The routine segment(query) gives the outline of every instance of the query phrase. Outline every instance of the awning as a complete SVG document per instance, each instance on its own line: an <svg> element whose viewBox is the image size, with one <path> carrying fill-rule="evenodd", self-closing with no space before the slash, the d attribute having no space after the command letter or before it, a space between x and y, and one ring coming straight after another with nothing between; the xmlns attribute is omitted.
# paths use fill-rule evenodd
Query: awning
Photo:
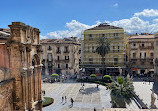
<svg viewBox="0 0 158 111"><path fill-rule="evenodd" d="M154 71L154 69L149 69L149 71Z"/></svg>
<svg viewBox="0 0 158 111"><path fill-rule="evenodd" d="M131 70L137 70L137 68L131 68Z"/></svg>

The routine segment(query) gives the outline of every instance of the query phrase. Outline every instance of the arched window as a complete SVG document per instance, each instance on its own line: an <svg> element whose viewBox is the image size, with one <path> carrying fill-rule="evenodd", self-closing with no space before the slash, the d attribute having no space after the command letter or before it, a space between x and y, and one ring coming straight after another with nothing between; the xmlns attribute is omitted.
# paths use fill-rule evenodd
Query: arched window
<svg viewBox="0 0 158 111"><path fill-rule="evenodd" d="M50 47L49 45L48 50L52 50L51 45Z"/></svg>

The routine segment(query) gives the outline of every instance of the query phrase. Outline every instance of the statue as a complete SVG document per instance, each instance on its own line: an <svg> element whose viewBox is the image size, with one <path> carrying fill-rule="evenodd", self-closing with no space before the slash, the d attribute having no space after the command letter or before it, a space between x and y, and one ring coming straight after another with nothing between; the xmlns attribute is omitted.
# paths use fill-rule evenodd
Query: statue
<svg viewBox="0 0 158 111"><path fill-rule="evenodd" d="M155 90L151 89L152 92L151 97L151 109L155 109L156 108L155 103L156 97L154 95L154 91Z"/></svg>

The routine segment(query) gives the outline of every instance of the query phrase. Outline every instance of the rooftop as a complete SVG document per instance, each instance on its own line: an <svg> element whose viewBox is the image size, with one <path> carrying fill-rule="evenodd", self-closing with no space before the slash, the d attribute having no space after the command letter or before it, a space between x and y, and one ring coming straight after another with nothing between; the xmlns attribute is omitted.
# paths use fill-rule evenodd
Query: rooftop
<svg viewBox="0 0 158 111"><path fill-rule="evenodd" d="M128 39L154 39L154 35L134 35L136 36L132 36Z"/></svg>
<svg viewBox="0 0 158 111"><path fill-rule="evenodd" d="M119 27L118 27L110 25L107 24L107 23L103 23L93 28L87 29L88 30L101 30L114 29L124 29Z"/></svg>
<svg viewBox="0 0 158 111"><path fill-rule="evenodd" d="M68 37L70 38L58 39L44 39L40 40L40 43L65 43L74 42L78 42L77 37Z"/></svg>

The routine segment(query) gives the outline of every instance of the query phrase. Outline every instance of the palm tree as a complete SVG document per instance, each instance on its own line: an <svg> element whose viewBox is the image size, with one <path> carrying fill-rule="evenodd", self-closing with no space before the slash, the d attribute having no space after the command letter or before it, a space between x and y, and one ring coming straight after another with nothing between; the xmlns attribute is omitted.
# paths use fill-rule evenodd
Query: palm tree
<svg viewBox="0 0 158 111"><path fill-rule="evenodd" d="M128 104L130 103L132 98L133 98L134 91L134 87L132 83L133 82L128 79L129 78L118 77L117 80L117 82L113 81L111 87L110 85L111 93L111 98L113 103L113 107L116 108L126 108L126 103Z"/></svg>
<svg viewBox="0 0 158 111"><path fill-rule="evenodd" d="M102 58L102 66L105 67L105 55L109 53L110 49L110 41L104 37L100 37L97 42L98 42L98 48L97 46L96 51ZM103 70L104 70L102 67L102 78L103 76Z"/></svg>

